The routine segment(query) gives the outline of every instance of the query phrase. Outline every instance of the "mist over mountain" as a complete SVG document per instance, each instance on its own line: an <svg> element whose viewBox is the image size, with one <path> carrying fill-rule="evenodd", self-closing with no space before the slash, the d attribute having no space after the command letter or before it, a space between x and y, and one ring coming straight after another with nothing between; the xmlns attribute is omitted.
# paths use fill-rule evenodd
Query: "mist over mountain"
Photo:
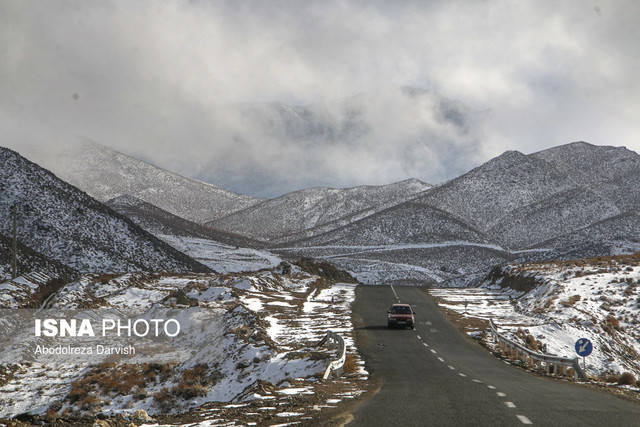
<svg viewBox="0 0 640 427"><path fill-rule="evenodd" d="M73 144L74 135L55 135L56 144L38 144L47 137L37 135L31 144L23 142L20 152L102 201L128 193L184 218L185 212L179 212L180 206L188 207L189 219L198 222L210 221L238 209L246 208L261 198L271 198L306 188L317 187L341 188L368 185L382 185L414 178L431 183L438 183L460 175L490 156L491 151L483 141L487 112L475 110L465 104L424 89L406 87L385 89L301 105L273 102L214 105L206 109L188 111L190 127L167 143L165 135L126 144L112 137L90 143ZM134 180L131 171L144 169L144 165L131 160L125 163L123 155L197 181L216 184L207 190L195 184L175 183L190 189L181 194L170 194L161 188L157 194L149 192L150 180L165 179L169 187L176 178L156 171L160 176L139 173ZM202 200L214 200L218 202L201 207ZM204 210L215 213L207 219ZM231 191L254 196L241 197ZM67 144L73 147L59 152Z"/></svg>
<svg viewBox="0 0 640 427"><path fill-rule="evenodd" d="M204 182L187 178L154 166L95 143L86 142L72 146L54 159L52 170L63 179L79 187L98 200L104 202L125 195L129 195L154 205L173 214L191 221L200 222L209 221L258 203L261 199L234 193Z"/></svg>

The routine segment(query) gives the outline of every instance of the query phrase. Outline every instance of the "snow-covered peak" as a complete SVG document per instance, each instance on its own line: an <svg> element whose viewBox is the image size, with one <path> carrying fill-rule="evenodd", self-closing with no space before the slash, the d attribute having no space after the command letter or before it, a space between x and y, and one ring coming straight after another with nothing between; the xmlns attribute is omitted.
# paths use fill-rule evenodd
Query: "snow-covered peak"
<svg viewBox="0 0 640 427"><path fill-rule="evenodd" d="M60 177L82 189L100 201L104 202L122 195L130 195L152 204L181 217L195 222L202 223L242 209L257 203L260 199L234 193L205 182L187 178L162 169L95 143L86 142L69 150L62 160L47 165Z"/></svg>

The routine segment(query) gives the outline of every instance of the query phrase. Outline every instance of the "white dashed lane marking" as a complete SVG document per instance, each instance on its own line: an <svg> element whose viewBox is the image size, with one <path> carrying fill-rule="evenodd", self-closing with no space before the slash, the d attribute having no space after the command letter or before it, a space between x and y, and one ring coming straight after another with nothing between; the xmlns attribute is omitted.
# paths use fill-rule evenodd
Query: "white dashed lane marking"
<svg viewBox="0 0 640 427"><path fill-rule="evenodd" d="M526 416L522 415L516 415L519 420L522 424L529 425L533 424ZM513 409L517 407L513 402L505 401L504 403L507 407ZM496 392L497 397L506 397L506 394L503 392ZM398 301L400 301L394 288L391 285L391 288ZM482 384L482 381L477 379L472 379L473 382L480 384ZM492 385L487 385L488 389L494 390L497 388ZM445 360L441 357L436 357L440 362L445 363ZM457 374L461 377L467 377L467 375L460 372ZM450 370L455 370L455 367L451 365L447 365ZM437 351L433 349L429 349L433 354L437 354ZM416 335L417 339L422 341L422 337L420 335ZM426 348L430 345L424 342L422 343ZM434 329L431 329L431 332L438 332ZM431 325L430 320L425 324Z"/></svg>
<svg viewBox="0 0 640 427"><path fill-rule="evenodd" d="M399 304L400 300L393 286L391 286L391 290L392 290Z"/></svg>
<svg viewBox="0 0 640 427"><path fill-rule="evenodd" d="M517 415L518 419L524 424L530 425L533 424L526 416L522 415Z"/></svg>

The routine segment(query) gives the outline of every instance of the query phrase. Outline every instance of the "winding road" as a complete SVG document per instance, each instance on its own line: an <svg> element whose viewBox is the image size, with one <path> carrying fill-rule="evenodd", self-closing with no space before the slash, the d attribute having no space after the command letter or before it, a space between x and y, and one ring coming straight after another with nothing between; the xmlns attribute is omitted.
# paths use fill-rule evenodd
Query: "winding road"
<svg viewBox="0 0 640 427"><path fill-rule="evenodd" d="M380 390L354 410L349 427L364 426L520 426L524 425L557 426L640 426L640 405L598 390L532 375L500 361L462 335L444 316L430 297L418 287L359 286L353 313L362 320L357 330L359 348L371 376L381 381ZM386 312L393 302L410 303L416 312L416 330L388 329L386 325Z"/></svg>

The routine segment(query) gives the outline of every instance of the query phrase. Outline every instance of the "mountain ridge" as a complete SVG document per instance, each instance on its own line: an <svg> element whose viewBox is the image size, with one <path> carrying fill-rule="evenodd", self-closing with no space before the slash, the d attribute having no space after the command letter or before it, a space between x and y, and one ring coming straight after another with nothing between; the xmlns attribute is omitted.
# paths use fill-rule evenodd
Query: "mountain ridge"
<svg viewBox="0 0 640 427"><path fill-rule="evenodd" d="M8 215L14 206L18 206L18 238L21 244L55 261L80 272L106 271L157 271L174 270L178 272L205 272L211 270L169 246L141 228L124 216L97 201L82 191L58 178L51 172L28 160L14 151L0 147L0 211ZM11 235L9 221L1 221L0 234Z"/></svg>

